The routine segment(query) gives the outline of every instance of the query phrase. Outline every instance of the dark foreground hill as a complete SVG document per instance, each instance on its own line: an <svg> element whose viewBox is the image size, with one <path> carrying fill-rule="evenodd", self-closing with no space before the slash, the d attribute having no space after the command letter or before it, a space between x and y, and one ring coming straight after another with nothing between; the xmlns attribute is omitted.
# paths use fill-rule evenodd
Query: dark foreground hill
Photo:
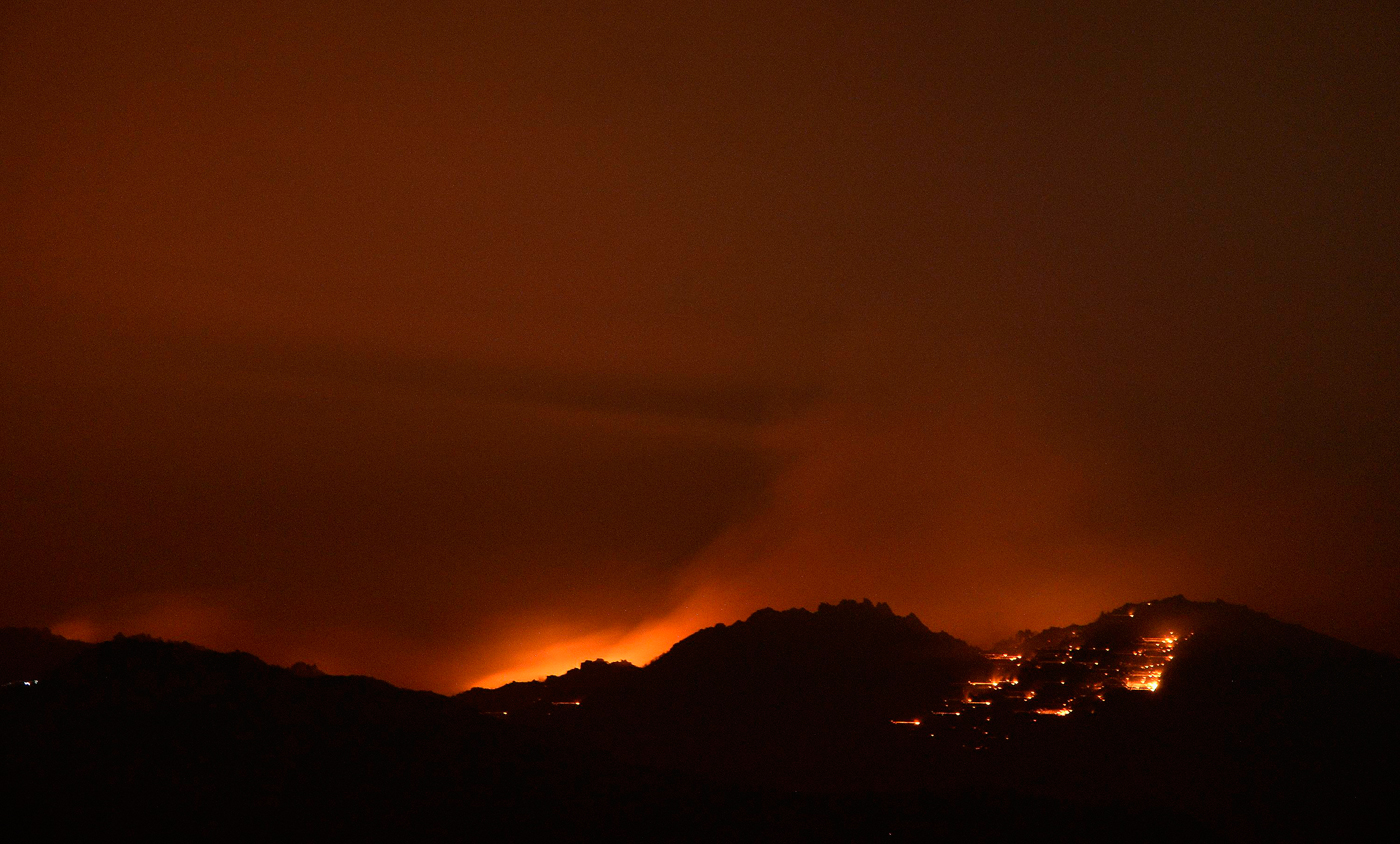
<svg viewBox="0 0 1400 844"><path fill-rule="evenodd" d="M598 753L543 740L535 730L479 714L459 699L399 689L371 678L326 676L270 666L249 655L218 653L184 643L123 637L84 649L35 685L0 688L0 821L13 834L62 839L126 831L157 839L229 839L274 833L312 840L421 837L523 841L906 840L973 833L991 816L1017 809L1008 829L1026 835L1051 825L1072 829L1105 817L1136 824L1146 817L1134 807L1021 796L1002 790L939 794L924 792L817 795L744 788L621 763Z"/></svg>
<svg viewBox="0 0 1400 844"><path fill-rule="evenodd" d="M34 684L0 687L0 822L55 834L130 828L161 837L231 837L275 829L314 838L424 835L510 840L885 840L947 838L1075 840L1113 834L1153 840L1231 836L1244 840L1337 840L1386 815L1396 790L1392 762L1400 748L1392 715L1400 688L1396 661L1229 604L1191 602L1179 597L1121 607L1088 624L1024 634L988 655L880 604L848 601L809 612L761 610L745 621L701 630L646 667L593 661L561 676L448 698L359 677L329 677L308 666L283 670L252 658L136 636L79 648Z"/></svg>
<svg viewBox="0 0 1400 844"><path fill-rule="evenodd" d="M54 830L116 824L188 835L288 824L319 835L375 829L425 829L482 823L509 824L522 832L548 833L583 804L596 819L592 795L605 790L633 796L671 787L604 761L544 748L510 725L501 724L436 694L403 690L366 677L300 676L242 653L220 654L190 645L139 638L120 638L87 649L36 685L9 689L0 698L0 739L8 822ZM558 812L541 815L537 802L547 796Z"/></svg>
<svg viewBox="0 0 1400 844"><path fill-rule="evenodd" d="M8 627L0 629L0 686L37 680L70 661L88 647L89 643L68 639L44 629Z"/></svg>
<svg viewBox="0 0 1400 844"><path fill-rule="evenodd" d="M1388 813L1398 782L1391 768L1400 746L1394 708L1400 697L1400 662L1233 604L1195 602L1179 597L1123 606L1088 624L1023 634L996 647L1029 660L1033 680L1092 689L1093 664L1151 650L1151 643L1168 637L1176 641L1154 692L1106 689L1103 702L1054 721L1053 728L1023 731L1017 747L991 748L982 762L1020 790L1047 795L1075 793L1152 794L1166 804L1214 821L1242 837L1281 840L1335 840L1343 829L1355 829Z"/></svg>
<svg viewBox="0 0 1400 844"><path fill-rule="evenodd" d="M604 749L619 758L757 787L829 792L925 790L932 793L1009 791L1043 798L1139 807L1160 819L1184 815L1224 833L1287 839L1328 834L1383 810L1398 783L1389 769L1400 747L1393 714L1400 692L1397 661L1231 604L1192 602L1179 597L1121 607L1089 624L1025 633L999 647L1003 657L1017 656L1024 682L987 695L988 674L1005 671L977 650L880 605L847 601L812 612L763 610L741 623L701 630L646 667L592 673L591 684L572 683L568 700L554 697L564 678L516 686L515 695L531 690L539 704L521 709L517 720L566 745ZM1115 660L1138 668L1170 636L1172 654L1157 667L1150 687L1134 673L1112 682ZM464 698L492 707L494 692L476 689Z"/></svg>
<svg viewBox="0 0 1400 844"><path fill-rule="evenodd" d="M819 610L757 611L748 620L701 630L683 640L646 667L585 665L581 670L533 684L513 684L498 690L472 690L461 697L486 711L511 711L514 719L638 764L683 770L727 782L786 790L881 789L904 787L909 749L901 736L889 730L891 718L915 718L990 669L989 661L976 649L944 633L931 632L916 616L896 616L888 606L867 601L820 605Z"/></svg>

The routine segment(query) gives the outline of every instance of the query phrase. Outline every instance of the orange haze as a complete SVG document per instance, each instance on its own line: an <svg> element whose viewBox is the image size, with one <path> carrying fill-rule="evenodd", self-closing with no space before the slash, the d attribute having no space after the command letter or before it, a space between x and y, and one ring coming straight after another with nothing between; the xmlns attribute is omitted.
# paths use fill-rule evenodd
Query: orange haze
<svg viewBox="0 0 1400 844"><path fill-rule="evenodd" d="M1400 108L1395 2L1214 4L774 3L106 3L6 2L0 34L0 624L47 626L88 639L138 631L446 692L564 670L589 657L646 661L692 630L759 610L869 597L975 643L1168 594L1240 602L1366 646L1400 652Z"/></svg>

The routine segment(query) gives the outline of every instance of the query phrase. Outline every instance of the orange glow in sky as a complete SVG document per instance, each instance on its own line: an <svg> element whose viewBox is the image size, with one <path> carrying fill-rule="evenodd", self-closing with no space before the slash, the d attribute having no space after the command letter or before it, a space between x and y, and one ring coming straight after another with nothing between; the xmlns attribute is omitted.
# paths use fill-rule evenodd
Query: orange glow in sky
<svg viewBox="0 0 1400 844"><path fill-rule="evenodd" d="M141 632L445 692L562 672L589 658L646 662L695 629L775 609L870 597L976 645L1167 594L1237 602L1368 647L1400 652L1400 389L1397 110L1394 4L1263 3L1187 14L1156 4L770 4L183 3L178 14L133 13L121 3L6 3L0 22L0 398L0 625L47 626L87 639Z"/></svg>
<svg viewBox="0 0 1400 844"><path fill-rule="evenodd" d="M700 629L719 623L729 623L739 619L725 614L728 604L712 591L702 590L695 593L672 613L660 619L644 623L632 629L612 629L572 634L564 627L545 625L532 631L516 631L526 642L511 649L511 635L503 641L501 651L509 655L507 666L484 676L471 679L463 688L479 687L494 688L509 682L541 679L547 676L562 674L588 660L627 661L639 666L644 665L663 653L677 642Z"/></svg>

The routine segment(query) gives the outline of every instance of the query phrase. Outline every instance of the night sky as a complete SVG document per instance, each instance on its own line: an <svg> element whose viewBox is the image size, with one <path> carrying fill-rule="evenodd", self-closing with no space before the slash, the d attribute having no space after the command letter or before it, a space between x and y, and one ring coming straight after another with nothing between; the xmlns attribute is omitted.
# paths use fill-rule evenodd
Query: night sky
<svg viewBox="0 0 1400 844"><path fill-rule="evenodd" d="M565 669L590 656L646 660L698 627L777 608L868 596L982 646L1021 628L1090 620L1103 608L1173 594L1239 602L1365 646L1400 653L1400 5L1390 4L664 3L6 3L0 16L0 620L89 639L142 632L446 692Z"/></svg>

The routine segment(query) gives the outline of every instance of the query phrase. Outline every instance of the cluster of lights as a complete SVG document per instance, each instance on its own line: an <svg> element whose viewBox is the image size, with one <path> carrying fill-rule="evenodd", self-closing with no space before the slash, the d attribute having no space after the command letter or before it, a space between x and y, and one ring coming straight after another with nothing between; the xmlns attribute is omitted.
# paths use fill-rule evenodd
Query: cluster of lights
<svg viewBox="0 0 1400 844"><path fill-rule="evenodd" d="M1015 678L998 678L996 679L981 681L968 681L968 685L974 687L986 687L992 689L998 689L1006 685L1015 685L1019 684L1019 679Z"/></svg>
<svg viewBox="0 0 1400 844"><path fill-rule="evenodd" d="M1160 662L1152 663L1144 669L1133 673L1124 678L1123 685L1130 690L1155 692L1159 688L1162 674L1167 663L1173 659L1172 651L1179 640L1173 631L1164 636L1160 637L1146 637L1142 641L1150 647L1135 649L1134 655L1143 656L1147 650L1155 650L1161 658Z"/></svg>
<svg viewBox="0 0 1400 844"><path fill-rule="evenodd" d="M1154 692L1159 689L1166 666L1172 661L1174 648L1189 635L1169 632L1164 635L1140 638L1135 645L1121 651L1116 647L1089 647L1076 643L1038 650L1033 657L1000 653L986 656L1003 664L987 679L967 681L962 700L954 710L930 713L950 716L971 715L975 724L991 725L991 711L976 712L976 707L992 707L994 702L1030 701L1036 698L1039 685L1059 683L1055 692L1039 688L1047 699L1037 701L1042 708L1011 706L1011 710L1034 716L1066 717L1074 712L1074 705L1080 698L1105 700L1107 686L1136 691ZM1085 669L1089 675L1078 680L1051 676L1022 683L1015 669L1052 664L1074 665ZM981 743L968 743L968 738L983 741L990 738L1010 740L1010 735L992 735L985 727L973 726L974 736L955 730L964 736L964 746L974 750L986 749ZM891 724L916 727L928 719L895 719ZM1065 701L1066 691L1059 687L1074 683L1073 700ZM945 735L941 730L929 736Z"/></svg>

